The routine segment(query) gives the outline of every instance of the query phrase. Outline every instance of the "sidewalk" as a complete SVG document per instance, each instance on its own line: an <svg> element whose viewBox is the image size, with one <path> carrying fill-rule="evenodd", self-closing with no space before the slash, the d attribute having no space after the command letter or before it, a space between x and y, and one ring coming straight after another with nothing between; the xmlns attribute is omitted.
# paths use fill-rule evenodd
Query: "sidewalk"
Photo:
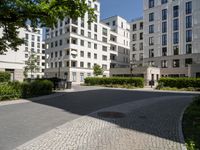
<svg viewBox="0 0 200 150"><path fill-rule="evenodd" d="M184 140L182 135L181 120L184 108L192 101L192 96L169 96L164 98L162 97L141 100L127 103L103 109L67 123L48 132L18 147L16 150L47 150L45 149L52 150L148 150L185 150ZM102 112L105 111L111 111L120 112L125 114L125 118L104 118L97 115L98 112Z"/></svg>

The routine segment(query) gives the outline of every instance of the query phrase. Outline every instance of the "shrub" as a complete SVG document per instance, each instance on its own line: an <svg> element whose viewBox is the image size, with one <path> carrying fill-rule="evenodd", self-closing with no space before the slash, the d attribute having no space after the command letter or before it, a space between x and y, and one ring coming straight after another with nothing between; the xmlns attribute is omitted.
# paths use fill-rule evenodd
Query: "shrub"
<svg viewBox="0 0 200 150"><path fill-rule="evenodd" d="M21 94L20 94L19 90L15 89L14 86L10 85L6 83L4 84L0 84L0 101L10 99L15 99L20 98Z"/></svg>
<svg viewBox="0 0 200 150"><path fill-rule="evenodd" d="M10 73L6 72L0 72L0 82L6 82L10 81L10 77L11 77Z"/></svg>
<svg viewBox="0 0 200 150"><path fill-rule="evenodd" d="M127 85L135 87L144 87L144 79L142 78L137 78L121 77L112 77L108 78L104 77L105 78L92 77L87 78L85 80L85 84L88 85Z"/></svg>
<svg viewBox="0 0 200 150"><path fill-rule="evenodd" d="M158 81L159 85L157 86L161 86L161 83L164 87L179 88L200 88L200 79L198 78L162 78Z"/></svg>

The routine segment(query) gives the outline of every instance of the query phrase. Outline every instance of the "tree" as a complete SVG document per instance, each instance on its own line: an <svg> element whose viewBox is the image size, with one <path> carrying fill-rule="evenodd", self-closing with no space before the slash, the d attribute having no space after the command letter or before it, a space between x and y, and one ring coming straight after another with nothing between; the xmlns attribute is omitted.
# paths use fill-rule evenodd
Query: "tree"
<svg viewBox="0 0 200 150"><path fill-rule="evenodd" d="M98 65L94 65L93 70L94 75L96 76L103 75L103 68L102 68Z"/></svg>
<svg viewBox="0 0 200 150"><path fill-rule="evenodd" d="M27 63L26 61L26 65L24 69L24 75L26 79L28 75L28 71L29 72L31 73L31 77L32 79L32 74L35 72L39 71L40 68L38 64L37 66L37 62L39 61L38 57L34 54L31 54L29 57Z"/></svg>
<svg viewBox="0 0 200 150"><path fill-rule="evenodd" d="M83 18L86 13L88 13L89 18L89 22L93 22L95 18L94 9L87 5L86 1L84 0L0 0L0 26L3 30L3 35L0 39L0 54L6 52L8 48L10 48L16 51L18 50L18 46L24 43L23 39L18 38L18 29L20 28L24 28L28 29L27 22L29 22L31 27L35 30L38 26L43 27L47 27L51 28L56 25L58 19L62 20L66 17L73 18L71 19L76 19L79 17Z"/></svg>

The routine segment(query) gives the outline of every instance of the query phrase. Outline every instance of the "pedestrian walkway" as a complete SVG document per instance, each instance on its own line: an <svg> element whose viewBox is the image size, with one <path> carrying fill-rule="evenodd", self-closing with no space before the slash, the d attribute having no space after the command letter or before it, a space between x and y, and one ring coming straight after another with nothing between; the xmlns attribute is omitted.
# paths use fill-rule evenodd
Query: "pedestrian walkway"
<svg viewBox="0 0 200 150"><path fill-rule="evenodd" d="M23 145L19 146L16 150L84 150L183 150L185 149L181 126L181 119L184 109L192 100L192 96L169 96L167 97L161 97L145 99L138 101L134 101L103 109L67 123L48 132L31 141L28 142ZM100 113L105 111L119 112L125 115L123 118L105 118L97 115L99 111Z"/></svg>

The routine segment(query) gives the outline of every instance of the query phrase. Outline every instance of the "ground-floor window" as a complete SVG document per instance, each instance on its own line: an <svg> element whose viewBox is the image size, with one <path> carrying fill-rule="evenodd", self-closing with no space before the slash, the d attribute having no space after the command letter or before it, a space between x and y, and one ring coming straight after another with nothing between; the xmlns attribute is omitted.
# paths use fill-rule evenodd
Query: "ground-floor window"
<svg viewBox="0 0 200 150"><path fill-rule="evenodd" d="M72 79L74 83L76 80L76 72L72 72Z"/></svg>
<svg viewBox="0 0 200 150"><path fill-rule="evenodd" d="M84 82L84 73L80 73L80 81L83 82Z"/></svg>

